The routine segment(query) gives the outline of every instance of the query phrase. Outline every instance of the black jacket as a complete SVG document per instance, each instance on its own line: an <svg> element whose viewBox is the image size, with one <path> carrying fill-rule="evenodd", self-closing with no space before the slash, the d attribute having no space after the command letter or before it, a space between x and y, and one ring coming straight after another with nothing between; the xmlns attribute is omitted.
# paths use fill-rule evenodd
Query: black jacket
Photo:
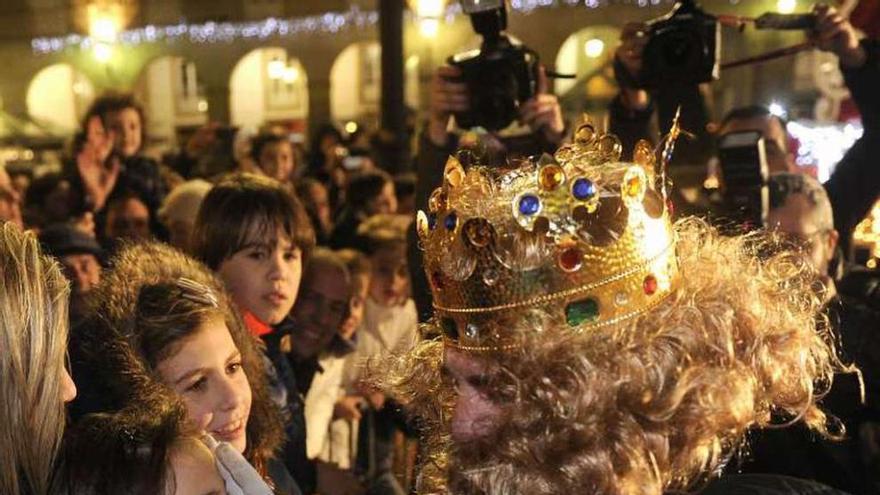
<svg viewBox="0 0 880 495"><path fill-rule="evenodd" d="M710 483L704 490L700 491L698 495L847 495L846 493L812 481L782 476L770 475L731 475L722 477Z"/></svg>

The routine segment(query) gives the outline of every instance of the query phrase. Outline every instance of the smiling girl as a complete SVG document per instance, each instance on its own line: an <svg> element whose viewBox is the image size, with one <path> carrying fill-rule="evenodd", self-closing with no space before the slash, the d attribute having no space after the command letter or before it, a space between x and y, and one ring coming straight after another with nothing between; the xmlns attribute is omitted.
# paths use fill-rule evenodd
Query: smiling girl
<svg viewBox="0 0 880 495"><path fill-rule="evenodd" d="M255 339L250 336L219 281L202 265L170 247L155 242L125 247L114 259L111 270L95 294L92 314L71 340L75 370L87 385L82 394L84 412L117 410L138 399L120 377L132 372L107 363L106 354L120 343L131 347L150 374L178 396L186 407L189 422L200 426L217 440L227 442L245 457L263 476L271 479L278 493L299 493L288 474L273 458L283 436L281 417L267 394L264 370Z"/></svg>

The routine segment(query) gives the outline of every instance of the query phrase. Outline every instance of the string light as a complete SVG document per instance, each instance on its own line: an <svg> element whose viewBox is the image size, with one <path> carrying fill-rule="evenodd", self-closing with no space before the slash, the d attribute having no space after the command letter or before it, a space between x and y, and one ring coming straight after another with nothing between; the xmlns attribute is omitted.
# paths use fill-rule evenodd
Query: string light
<svg viewBox="0 0 880 495"><path fill-rule="evenodd" d="M798 165L805 166L815 165L818 170L818 179L822 182L827 181L833 171L834 166L841 160L846 152L863 134L863 129L861 125L856 123L834 124L821 124L805 121L793 121L788 123L787 130L799 143L796 161Z"/></svg>
<svg viewBox="0 0 880 495"><path fill-rule="evenodd" d="M355 6L345 12L331 12L305 17L287 19L269 18L260 21L238 22L211 22L191 24L185 23L161 26L150 25L117 33L117 40L120 45L134 46L147 43L184 41L194 43L229 43L239 40L262 40L279 37L291 37L313 34L334 34L347 29L360 29L375 26L378 22L378 10L363 10ZM528 14L538 9L581 6L592 9L616 5L636 6L649 8L664 4L672 5L675 0L511 0L511 10L521 14ZM55 53L70 48L91 49L97 42L94 38L77 34L70 34L65 36L33 38L30 44L34 53L39 54ZM452 2L447 8L442 20L449 25L461 12L459 2ZM737 0L729 0L731 4L736 4Z"/></svg>

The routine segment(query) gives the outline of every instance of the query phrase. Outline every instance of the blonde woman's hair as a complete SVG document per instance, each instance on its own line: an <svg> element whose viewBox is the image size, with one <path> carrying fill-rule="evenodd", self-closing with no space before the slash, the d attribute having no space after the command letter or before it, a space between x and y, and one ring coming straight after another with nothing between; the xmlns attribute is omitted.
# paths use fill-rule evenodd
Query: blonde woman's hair
<svg viewBox="0 0 880 495"><path fill-rule="evenodd" d="M41 252L34 234L23 232L10 223L0 224L0 378L0 489L0 493L9 494L26 493L43 494L48 491L54 461L60 445L65 422L65 411L62 396L62 375L64 370L68 330L68 307L69 285L56 262Z"/></svg>

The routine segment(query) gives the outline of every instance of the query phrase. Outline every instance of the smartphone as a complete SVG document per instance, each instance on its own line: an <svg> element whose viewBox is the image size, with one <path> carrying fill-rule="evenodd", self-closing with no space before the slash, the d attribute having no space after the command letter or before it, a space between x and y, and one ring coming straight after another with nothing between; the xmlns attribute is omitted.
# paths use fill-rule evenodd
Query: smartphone
<svg viewBox="0 0 880 495"><path fill-rule="evenodd" d="M725 134L719 138L718 153L723 181L723 196L728 216L741 226L749 230L765 227L769 210L768 168L765 141L761 133L756 131L746 131Z"/></svg>

